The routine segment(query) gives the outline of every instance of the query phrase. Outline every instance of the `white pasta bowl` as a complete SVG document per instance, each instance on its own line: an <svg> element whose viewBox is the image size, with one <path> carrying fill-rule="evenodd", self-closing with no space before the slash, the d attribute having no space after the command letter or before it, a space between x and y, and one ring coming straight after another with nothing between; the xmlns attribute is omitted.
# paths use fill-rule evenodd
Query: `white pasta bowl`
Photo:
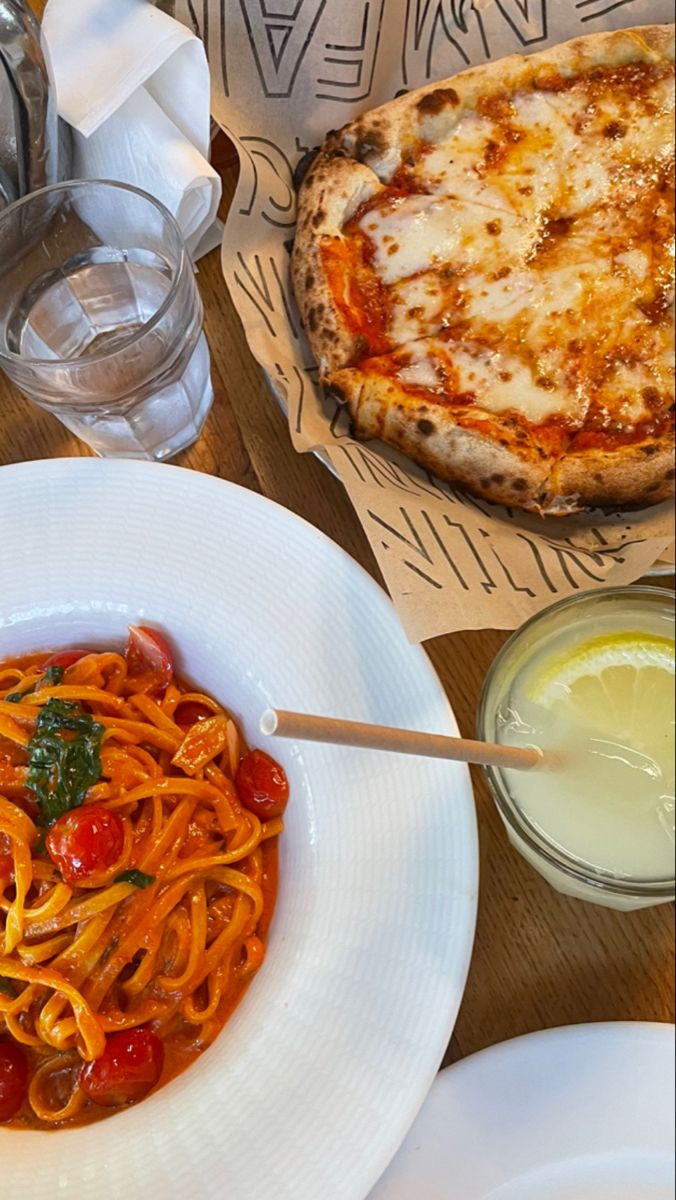
<svg viewBox="0 0 676 1200"><path fill-rule="evenodd" d="M475 816L468 773L461 765L335 747L276 742L269 748L287 769L293 793L281 846L279 896L265 965L214 1045L184 1073L138 1105L93 1125L47 1133L0 1128L0 1198L26 1194L33 1200L112 1200L145 1197L245 1200L363 1200L398 1148L426 1096L453 1029L465 984L474 932L478 878ZM408 644L388 599L352 560L312 527L255 494L201 474L144 463L67 458L0 469L3 554L0 561L0 659L34 650L81 644L122 645L129 622L156 625L172 640L179 671L234 710L252 744L263 745L257 720L269 705L452 734L457 731L450 707L423 651Z"/></svg>

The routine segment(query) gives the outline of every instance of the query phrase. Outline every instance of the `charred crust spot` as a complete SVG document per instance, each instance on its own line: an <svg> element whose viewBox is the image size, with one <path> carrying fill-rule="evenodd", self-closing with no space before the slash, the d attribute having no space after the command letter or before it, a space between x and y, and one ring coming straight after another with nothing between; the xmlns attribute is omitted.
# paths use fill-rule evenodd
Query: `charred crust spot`
<svg viewBox="0 0 676 1200"><path fill-rule="evenodd" d="M438 114L446 107L450 106L457 107L460 103L460 98L457 92L453 87L447 88L439 88L429 93L421 98L417 105L418 111L423 115L428 115L433 116Z"/></svg>
<svg viewBox="0 0 676 1200"><path fill-rule="evenodd" d="M317 309L313 307L309 311L307 315L307 324L311 332L316 333L319 326L318 315Z"/></svg>
<svg viewBox="0 0 676 1200"><path fill-rule="evenodd" d="M315 280L312 271L307 271L305 278L305 288L308 292L313 289Z"/></svg>
<svg viewBox="0 0 676 1200"><path fill-rule="evenodd" d="M499 219L495 219L486 223L486 231L493 236L498 236L502 231L502 223Z"/></svg>
<svg viewBox="0 0 676 1200"><path fill-rule="evenodd" d="M500 473L493 473L491 477L491 482L497 485L500 485L504 484L505 480L504 474Z"/></svg>
<svg viewBox="0 0 676 1200"><path fill-rule="evenodd" d="M604 137L614 140L621 139L626 136L628 129L627 125L623 122L618 120L612 120L606 124L603 130Z"/></svg>
<svg viewBox="0 0 676 1200"><path fill-rule="evenodd" d="M508 439L503 438L499 438L501 439L498 439L500 445L505 448L508 448L510 444Z"/></svg>
<svg viewBox="0 0 676 1200"><path fill-rule="evenodd" d="M512 481L512 487L514 491L519 492L523 492L527 490L527 480L522 477L518 477Z"/></svg>
<svg viewBox="0 0 676 1200"><path fill-rule="evenodd" d="M355 130L356 135L355 156L358 161L363 162L374 155L387 151L388 144L387 139L381 127L377 125L373 125L367 128L359 124Z"/></svg>
<svg viewBox="0 0 676 1200"><path fill-rule="evenodd" d="M316 211L312 218L312 225L316 230L323 224L326 219L326 212L321 208Z"/></svg>
<svg viewBox="0 0 676 1200"><path fill-rule="evenodd" d="M335 329L325 326L321 330L321 335L324 339L333 343L339 341L337 331L336 333Z"/></svg>
<svg viewBox="0 0 676 1200"><path fill-rule="evenodd" d="M480 481L480 486L485 490L489 490L491 482L489 478L482 478Z"/></svg>
<svg viewBox="0 0 676 1200"><path fill-rule="evenodd" d="M672 482L676 477L676 469L670 468L665 472L664 477L665 481Z"/></svg>
<svg viewBox="0 0 676 1200"><path fill-rule="evenodd" d="M420 418L417 423L417 427L419 432L423 437L427 437L431 435L435 432L435 426L433 422L425 418Z"/></svg>
<svg viewBox="0 0 676 1200"><path fill-rule="evenodd" d="M602 474L598 472L594 474L594 482L600 484L604 484L604 478Z"/></svg>
<svg viewBox="0 0 676 1200"><path fill-rule="evenodd" d="M657 453L658 447L653 443L649 443L642 446L642 452L646 457L650 457Z"/></svg>

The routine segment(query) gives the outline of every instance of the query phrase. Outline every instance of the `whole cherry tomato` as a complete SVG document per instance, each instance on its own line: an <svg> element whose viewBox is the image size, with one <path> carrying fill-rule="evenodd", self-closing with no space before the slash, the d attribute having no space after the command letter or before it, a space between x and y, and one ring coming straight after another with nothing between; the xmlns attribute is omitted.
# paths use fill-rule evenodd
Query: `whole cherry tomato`
<svg viewBox="0 0 676 1200"><path fill-rule="evenodd" d="M252 750L241 759L235 781L238 794L243 806L264 821L282 816L289 799L289 784L283 768L270 756L262 750Z"/></svg>
<svg viewBox="0 0 676 1200"><path fill-rule="evenodd" d="M15 1042L0 1038L0 1122L5 1122L11 1120L19 1110L24 1100L27 1090L28 1066L25 1054L21 1047Z"/></svg>
<svg viewBox="0 0 676 1200"><path fill-rule="evenodd" d="M80 1080L83 1090L94 1103L106 1107L113 1107L133 1103L143 1098L156 1084L161 1076L164 1059L164 1048L160 1039L148 1029L139 1028L108 1035L103 1055L83 1068Z"/></svg>
<svg viewBox="0 0 676 1200"><path fill-rule="evenodd" d="M173 661L170 647L161 633L148 627L130 626L128 642L125 655L127 664L127 681L132 691L150 693L164 690L173 679Z"/></svg>
<svg viewBox="0 0 676 1200"><path fill-rule="evenodd" d="M90 650L82 649L71 649L61 651L54 654L43 663L42 668L44 670L54 666L62 667L64 670L70 667L83 658L95 652Z"/></svg>
<svg viewBox="0 0 676 1200"><path fill-rule="evenodd" d="M86 805L70 811L58 819L51 828L45 840L45 844L50 857L59 869L64 880L70 886L75 886L103 874L119 860L124 847L124 824L117 814L97 805Z"/></svg>

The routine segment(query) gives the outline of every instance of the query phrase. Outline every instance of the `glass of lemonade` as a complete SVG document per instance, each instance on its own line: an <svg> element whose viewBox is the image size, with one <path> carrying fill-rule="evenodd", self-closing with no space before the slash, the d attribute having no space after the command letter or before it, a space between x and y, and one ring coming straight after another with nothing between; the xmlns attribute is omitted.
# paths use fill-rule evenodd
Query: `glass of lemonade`
<svg viewBox="0 0 676 1200"><path fill-rule="evenodd" d="M108 181L81 181L56 185L28 195L0 213L0 365L29 399L53 414L101 456L163 460L174 456L198 438L213 401L209 352L203 330L203 312L192 265L176 221L163 205L139 189Z"/></svg>
<svg viewBox="0 0 676 1200"><path fill-rule="evenodd" d="M635 586L598 591L566 599L533 618L512 636L494 662L484 684L478 720L479 738L519 746L535 746L556 756L556 765L525 770L486 768L489 784L511 842L559 892L624 911L672 901L675 893L674 828L674 593L660 588Z"/></svg>

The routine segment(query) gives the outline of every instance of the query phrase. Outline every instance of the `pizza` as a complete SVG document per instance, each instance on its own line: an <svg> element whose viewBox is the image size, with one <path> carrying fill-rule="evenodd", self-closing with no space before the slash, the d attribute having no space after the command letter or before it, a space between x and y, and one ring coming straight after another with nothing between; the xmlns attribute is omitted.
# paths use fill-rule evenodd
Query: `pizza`
<svg viewBox="0 0 676 1200"><path fill-rule="evenodd" d="M328 136L300 187L292 272L301 317L324 384L348 405L355 437L382 439L442 479L487 500L545 513L563 514L592 507L626 508L654 504L674 494L674 141L674 32L672 26L652 26L584 37L526 57L510 56L400 97Z"/></svg>

